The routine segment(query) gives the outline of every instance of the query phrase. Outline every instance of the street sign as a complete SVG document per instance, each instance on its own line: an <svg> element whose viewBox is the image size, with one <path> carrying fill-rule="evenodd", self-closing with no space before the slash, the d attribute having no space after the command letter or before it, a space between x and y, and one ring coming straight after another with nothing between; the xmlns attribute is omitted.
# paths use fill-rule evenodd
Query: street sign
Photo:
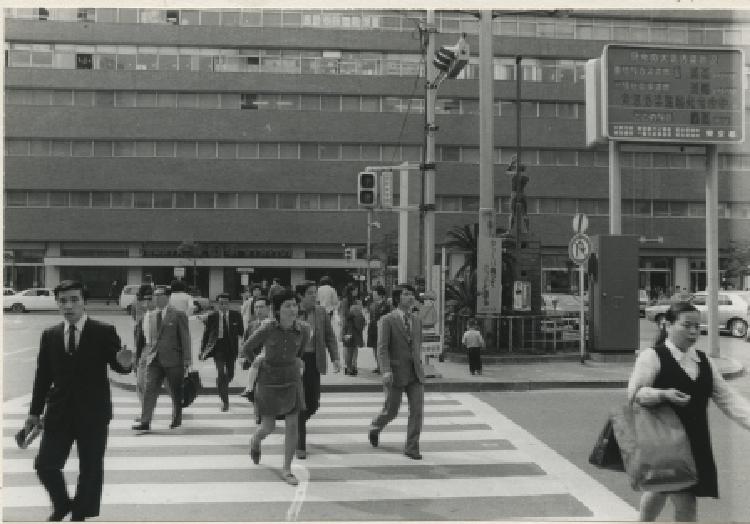
<svg viewBox="0 0 750 524"><path fill-rule="evenodd" d="M393 173L390 171L385 171L380 174L381 180L380 179L381 189L380 195L381 197L381 207L385 208L389 208L393 207Z"/></svg>
<svg viewBox="0 0 750 524"><path fill-rule="evenodd" d="M610 140L671 143L740 143L744 140L745 97L743 85L744 73L744 59L742 50L730 48L701 48L616 44L608 44L604 49L601 60L603 128L604 135Z"/></svg>
<svg viewBox="0 0 750 524"><path fill-rule="evenodd" d="M249 284L249 274L245 272L241 273L241 285L244 286L248 286Z"/></svg>
<svg viewBox="0 0 750 524"><path fill-rule="evenodd" d="M573 218L573 229L574 233L585 233L588 227L588 219L586 215L582 213L576 213Z"/></svg>
<svg viewBox="0 0 750 524"><path fill-rule="evenodd" d="M588 236L582 233L576 233L571 239L569 243L569 258L579 266L584 264L588 259L591 253L591 242Z"/></svg>
<svg viewBox="0 0 750 524"><path fill-rule="evenodd" d="M236 271L240 273L252 273L254 272L254 268L250 267L240 267L236 268Z"/></svg>
<svg viewBox="0 0 750 524"><path fill-rule="evenodd" d="M174 267L174 276L177 278L183 278L185 274L185 268L183 267Z"/></svg>

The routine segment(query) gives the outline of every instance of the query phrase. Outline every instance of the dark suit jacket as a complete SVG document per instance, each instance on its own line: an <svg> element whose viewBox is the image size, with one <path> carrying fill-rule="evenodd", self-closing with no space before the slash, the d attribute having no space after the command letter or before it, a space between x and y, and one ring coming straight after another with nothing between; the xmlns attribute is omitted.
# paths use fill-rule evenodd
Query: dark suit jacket
<svg viewBox="0 0 750 524"><path fill-rule="evenodd" d="M205 327L201 344L201 355L203 359L213 355L218 335L219 323L219 311L213 311L208 316L205 323ZM225 338L228 338L230 353L227 358L236 359L238 354L238 338L244 334L244 330L242 318L240 312L233 310L228 310L227 315L228 333L225 333Z"/></svg>
<svg viewBox="0 0 750 524"><path fill-rule="evenodd" d="M78 347L73 355L67 354L65 347L63 322L47 329L42 334L29 414L42 415L46 402L45 427L60 427L66 425L79 416L89 424L106 424L112 419L112 408L107 366L122 374L128 374L132 369L123 367L116 361L116 355L121 347L120 339L113 325L88 318L81 332Z"/></svg>
<svg viewBox="0 0 750 524"><path fill-rule="evenodd" d="M317 304L311 314L309 314L306 321L314 331L312 344L316 357L316 365L320 374L326 374L327 370L327 366L326 349L332 362L339 360L338 343L337 345L336 336L332 327L330 319L324 307Z"/></svg>
<svg viewBox="0 0 750 524"><path fill-rule="evenodd" d="M378 323L378 335L377 350L379 366L382 371L393 371L394 386L402 387L407 385L410 377L410 366L412 366L419 382L424 382L424 373L421 358L422 326L421 321L416 315L411 314L411 345L409 344L404 324L398 312L394 310L386 315L382 316Z"/></svg>
<svg viewBox="0 0 750 524"><path fill-rule="evenodd" d="M151 348L147 346L140 358L147 358L146 365L150 364L158 356L158 362L165 367L188 367L192 362L192 350L187 315L182 311L177 309L172 306L168 306L162 319L162 323L156 339L155 347ZM154 314L151 321L156 322L155 311L147 313Z"/></svg>

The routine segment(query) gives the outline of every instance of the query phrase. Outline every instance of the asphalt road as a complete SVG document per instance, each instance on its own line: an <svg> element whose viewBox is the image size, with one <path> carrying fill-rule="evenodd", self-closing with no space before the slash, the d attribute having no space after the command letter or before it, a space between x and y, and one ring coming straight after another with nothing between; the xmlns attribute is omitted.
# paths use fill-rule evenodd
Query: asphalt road
<svg viewBox="0 0 750 524"><path fill-rule="evenodd" d="M639 494L631 489L624 474L596 468L588 464L587 458L610 409L623 401L623 390L586 390L566 389L545 391L481 393L474 395L490 405L500 415L506 417L573 464L587 476L594 479L633 507L637 507ZM698 508L699 519L713 521L750 521L750 474L750 440L748 432L727 419L713 404L710 413L715 457L718 464L721 500L701 499ZM43 328L58 321L59 316L51 314L7 314L3 318L4 374L4 401L30 393L40 332ZM740 361L746 366L750 366L750 343L722 335L721 340L722 354ZM114 323L126 344L130 345L130 319L125 315L110 315L96 314L98 318ZM476 507L471 508L470 514L487 515L496 502L491 498L475 499ZM731 380L733 387L750 399L750 374ZM641 344L646 346L656 333L654 326L641 320ZM451 514L445 514L436 506L435 519L450 518ZM222 514L205 515L206 520L222 520ZM326 516L325 520L347 519L343 514ZM668 506L661 520L669 520L672 512ZM192 319L191 329L201 329L198 321ZM445 512L458 511L446 505ZM460 511L453 516L470 515ZM503 520L502 513L496 517Z"/></svg>

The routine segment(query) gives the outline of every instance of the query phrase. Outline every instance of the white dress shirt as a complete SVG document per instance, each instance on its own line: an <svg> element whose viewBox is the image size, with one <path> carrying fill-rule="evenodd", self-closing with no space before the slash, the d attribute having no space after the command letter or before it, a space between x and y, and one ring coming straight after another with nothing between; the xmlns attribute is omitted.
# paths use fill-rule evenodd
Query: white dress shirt
<svg viewBox="0 0 750 524"><path fill-rule="evenodd" d="M629 382L627 392L628 400L635 400L645 405L652 405L661 402L660 393L662 389L654 388L653 384L660 370L660 360L654 348L648 348L641 351L636 360ZM708 361L711 371L713 384L711 398L714 402L727 416L746 428L750 430L750 401L732 389L718 371L709 357ZM698 376L700 359L693 346L683 352L668 339L664 343L679 365L693 381Z"/></svg>
<svg viewBox="0 0 750 524"><path fill-rule="evenodd" d="M87 319L87 315L85 312L81 317L78 322L75 323L75 340L76 348L78 348L80 341L82 330ZM70 348L68 347L69 339L69 333L71 324L66 319L64 322L64 342L66 351L70 353Z"/></svg>
<svg viewBox="0 0 750 524"><path fill-rule="evenodd" d="M176 309L185 312L186 315L190 316L192 313L194 308L192 296L184 292L175 292L170 295L169 300L169 304L173 306Z"/></svg>
<svg viewBox="0 0 750 524"><path fill-rule="evenodd" d="M336 292L332 286L327 285L323 285L318 288L317 295L317 300L319 304L325 308L326 312L330 314L333 311L337 308L339 301L338 296Z"/></svg>

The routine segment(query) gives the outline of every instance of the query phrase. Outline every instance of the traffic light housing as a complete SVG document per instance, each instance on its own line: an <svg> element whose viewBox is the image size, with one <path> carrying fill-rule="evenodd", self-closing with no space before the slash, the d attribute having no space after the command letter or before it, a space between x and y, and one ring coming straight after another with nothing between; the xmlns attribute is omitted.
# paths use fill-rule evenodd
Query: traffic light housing
<svg viewBox="0 0 750 524"><path fill-rule="evenodd" d="M435 53L435 57L433 61L434 66L440 71L444 73L447 77L452 79L457 77L469 61L469 46L462 36L455 46L441 46Z"/></svg>
<svg viewBox="0 0 750 524"><path fill-rule="evenodd" d="M352 260L352 261L356 260L356 248L345 248L344 251L345 258L348 260Z"/></svg>
<svg viewBox="0 0 750 524"><path fill-rule="evenodd" d="M358 187L357 191L358 195L358 203L359 207L373 208L377 206L378 198L378 178L376 173L366 171L358 173Z"/></svg>

